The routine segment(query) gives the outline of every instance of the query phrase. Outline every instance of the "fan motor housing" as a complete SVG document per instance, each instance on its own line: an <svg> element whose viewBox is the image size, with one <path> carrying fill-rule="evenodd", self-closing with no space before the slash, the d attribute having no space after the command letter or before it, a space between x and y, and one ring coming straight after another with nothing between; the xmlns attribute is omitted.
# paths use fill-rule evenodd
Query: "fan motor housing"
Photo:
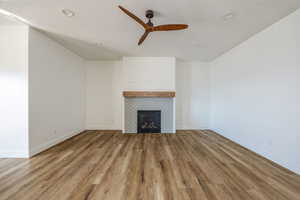
<svg viewBox="0 0 300 200"><path fill-rule="evenodd" d="M146 16L149 20L150 19L154 17L154 12L151 10L147 10L146 12Z"/></svg>

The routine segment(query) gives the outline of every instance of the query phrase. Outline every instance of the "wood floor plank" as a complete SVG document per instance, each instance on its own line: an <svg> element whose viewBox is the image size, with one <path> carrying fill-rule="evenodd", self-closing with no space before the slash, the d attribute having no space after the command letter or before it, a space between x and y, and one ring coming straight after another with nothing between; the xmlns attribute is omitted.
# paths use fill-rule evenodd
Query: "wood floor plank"
<svg viewBox="0 0 300 200"><path fill-rule="evenodd" d="M107 200L236 200L300 200L300 176L225 138L212 131L207 130L199 131L189 130L191 131L179 131L175 134L123 134L111 131L87 131L64 142L30 159L0 159L0 200L92 200L96 199Z"/></svg>

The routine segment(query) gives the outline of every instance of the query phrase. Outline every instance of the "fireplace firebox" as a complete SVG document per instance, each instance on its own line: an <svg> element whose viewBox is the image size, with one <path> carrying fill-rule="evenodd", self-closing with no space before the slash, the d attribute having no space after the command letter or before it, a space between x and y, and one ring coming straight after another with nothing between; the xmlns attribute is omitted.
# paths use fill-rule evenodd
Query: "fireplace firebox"
<svg viewBox="0 0 300 200"><path fill-rule="evenodd" d="M140 133L160 133L161 131L161 111L159 110L138 110L138 114L137 119L138 123L137 132Z"/></svg>

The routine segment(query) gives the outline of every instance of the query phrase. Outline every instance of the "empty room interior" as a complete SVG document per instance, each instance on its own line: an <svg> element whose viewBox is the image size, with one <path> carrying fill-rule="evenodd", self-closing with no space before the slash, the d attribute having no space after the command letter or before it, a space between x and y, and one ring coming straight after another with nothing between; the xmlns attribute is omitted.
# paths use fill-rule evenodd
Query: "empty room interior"
<svg viewBox="0 0 300 200"><path fill-rule="evenodd" d="M117 0L107 1L87 0L0 0L0 200L300 200L300 0L190 0L186 1L174 0Z"/></svg>

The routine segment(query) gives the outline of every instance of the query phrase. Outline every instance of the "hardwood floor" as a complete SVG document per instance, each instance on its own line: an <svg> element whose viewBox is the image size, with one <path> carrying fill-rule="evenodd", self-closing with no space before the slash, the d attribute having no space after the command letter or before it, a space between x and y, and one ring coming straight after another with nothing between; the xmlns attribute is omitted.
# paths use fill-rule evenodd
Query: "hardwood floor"
<svg viewBox="0 0 300 200"><path fill-rule="evenodd" d="M76 200L96 199L101 200L143 200L190 200L261 200L293 200L300 199L300 176L293 173L220 136L212 131L183 131L176 134L123 135L118 133L105 133L93 131L88 131L30 159L0 159L0 199L25 200L63 200L67 199Z"/></svg>

